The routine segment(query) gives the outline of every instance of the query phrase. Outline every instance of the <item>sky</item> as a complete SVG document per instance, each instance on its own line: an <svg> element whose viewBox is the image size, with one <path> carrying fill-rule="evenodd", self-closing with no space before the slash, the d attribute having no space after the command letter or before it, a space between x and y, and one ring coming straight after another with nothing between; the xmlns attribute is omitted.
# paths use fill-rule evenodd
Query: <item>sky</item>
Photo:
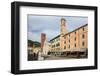
<svg viewBox="0 0 100 76"><path fill-rule="evenodd" d="M27 22L28 20L28 26L27 24L28 30L28 39L33 41L37 41L40 42L41 40L41 33L45 33L46 35L47 41L48 41L60 34L60 25L61 21L60 23L62 16L55 16L41 15L36 15L30 14L32 15L28 15ZM62 17L66 19L66 30L69 32L73 31L75 29L88 23L88 17L76 16L64 16Z"/></svg>

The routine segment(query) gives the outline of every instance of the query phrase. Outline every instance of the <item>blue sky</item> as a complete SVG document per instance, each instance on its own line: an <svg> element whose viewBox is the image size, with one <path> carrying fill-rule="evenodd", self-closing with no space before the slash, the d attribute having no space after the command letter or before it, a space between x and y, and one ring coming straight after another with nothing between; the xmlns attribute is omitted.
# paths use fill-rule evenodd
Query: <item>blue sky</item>
<svg viewBox="0 0 100 76"><path fill-rule="evenodd" d="M37 15L28 15L28 39L33 40L31 41L36 41L40 42L41 40L41 33L45 33L48 41L56 36L60 34L60 21L62 17L62 16L51 16ZM67 22L66 23L66 28L68 31L69 32L74 30L74 29L79 27L83 25L88 23L88 18L87 17L83 17L79 16L81 17L77 16L63 16L64 19L65 18Z"/></svg>

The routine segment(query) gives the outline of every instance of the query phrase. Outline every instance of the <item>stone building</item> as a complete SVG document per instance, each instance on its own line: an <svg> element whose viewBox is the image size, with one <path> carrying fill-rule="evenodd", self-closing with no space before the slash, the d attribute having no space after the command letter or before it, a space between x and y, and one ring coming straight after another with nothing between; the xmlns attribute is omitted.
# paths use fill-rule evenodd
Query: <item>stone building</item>
<svg viewBox="0 0 100 76"><path fill-rule="evenodd" d="M66 53L68 51L69 52L82 51L86 51L88 48L88 24L82 25L82 26L77 28L70 32L67 31L68 27L67 29L65 28L69 25L65 24L68 22L63 18L61 18L60 31L60 35L59 35L55 37L49 41L51 43L50 48L51 46L50 51L53 52L60 53L65 51Z"/></svg>
<svg viewBox="0 0 100 76"><path fill-rule="evenodd" d="M65 34L64 36L63 34L63 50L68 51L82 51L88 48L88 29L86 28L88 28L87 24L84 25L70 32Z"/></svg>

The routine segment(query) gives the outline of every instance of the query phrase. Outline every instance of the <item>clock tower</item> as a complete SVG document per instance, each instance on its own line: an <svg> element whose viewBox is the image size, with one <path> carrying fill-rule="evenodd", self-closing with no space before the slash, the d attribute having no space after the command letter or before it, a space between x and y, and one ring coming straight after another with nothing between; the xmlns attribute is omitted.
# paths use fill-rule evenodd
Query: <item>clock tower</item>
<svg viewBox="0 0 100 76"><path fill-rule="evenodd" d="M62 51L64 47L64 37L63 36L67 33L66 26L66 21L62 16L61 20L60 29L60 46Z"/></svg>
<svg viewBox="0 0 100 76"><path fill-rule="evenodd" d="M63 35L67 33L66 28L66 20L63 18L61 18L61 30L60 28L61 35Z"/></svg>

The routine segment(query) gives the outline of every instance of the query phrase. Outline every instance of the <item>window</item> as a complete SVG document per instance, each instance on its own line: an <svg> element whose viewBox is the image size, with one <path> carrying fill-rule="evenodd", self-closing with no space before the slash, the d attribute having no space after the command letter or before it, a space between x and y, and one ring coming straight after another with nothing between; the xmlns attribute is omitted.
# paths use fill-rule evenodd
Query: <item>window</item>
<svg viewBox="0 0 100 76"><path fill-rule="evenodd" d="M76 41L76 36L74 40Z"/></svg>
<svg viewBox="0 0 100 76"><path fill-rule="evenodd" d="M69 47L70 49L70 44Z"/></svg>
<svg viewBox="0 0 100 76"><path fill-rule="evenodd" d="M76 39L76 30L75 32L75 41Z"/></svg>
<svg viewBox="0 0 100 76"><path fill-rule="evenodd" d="M83 30L84 32L84 28L83 26Z"/></svg>
<svg viewBox="0 0 100 76"><path fill-rule="evenodd" d="M82 42L82 46L84 46L84 42Z"/></svg>
<svg viewBox="0 0 100 76"><path fill-rule="evenodd" d="M60 46L59 42L58 44L57 42L56 46Z"/></svg>
<svg viewBox="0 0 100 76"><path fill-rule="evenodd" d="M83 40L84 38L84 33L82 36Z"/></svg>
<svg viewBox="0 0 100 76"><path fill-rule="evenodd" d="M66 41L64 41L64 44L66 44Z"/></svg>
<svg viewBox="0 0 100 76"><path fill-rule="evenodd" d="M54 46L56 45L52 45L52 48L56 47Z"/></svg>
<svg viewBox="0 0 100 76"><path fill-rule="evenodd" d="M76 32L75 30L75 34L76 36Z"/></svg>
<svg viewBox="0 0 100 76"><path fill-rule="evenodd" d="M66 49L66 46L64 46L64 49Z"/></svg>
<svg viewBox="0 0 100 76"><path fill-rule="evenodd" d="M69 42L70 44L70 40L69 38Z"/></svg>
<svg viewBox="0 0 100 76"><path fill-rule="evenodd" d="M66 36L64 36L64 39L66 39Z"/></svg>
<svg viewBox="0 0 100 76"><path fill-rule="evenodd" d="M76 47L76 42L74 46Z"/></svg>

